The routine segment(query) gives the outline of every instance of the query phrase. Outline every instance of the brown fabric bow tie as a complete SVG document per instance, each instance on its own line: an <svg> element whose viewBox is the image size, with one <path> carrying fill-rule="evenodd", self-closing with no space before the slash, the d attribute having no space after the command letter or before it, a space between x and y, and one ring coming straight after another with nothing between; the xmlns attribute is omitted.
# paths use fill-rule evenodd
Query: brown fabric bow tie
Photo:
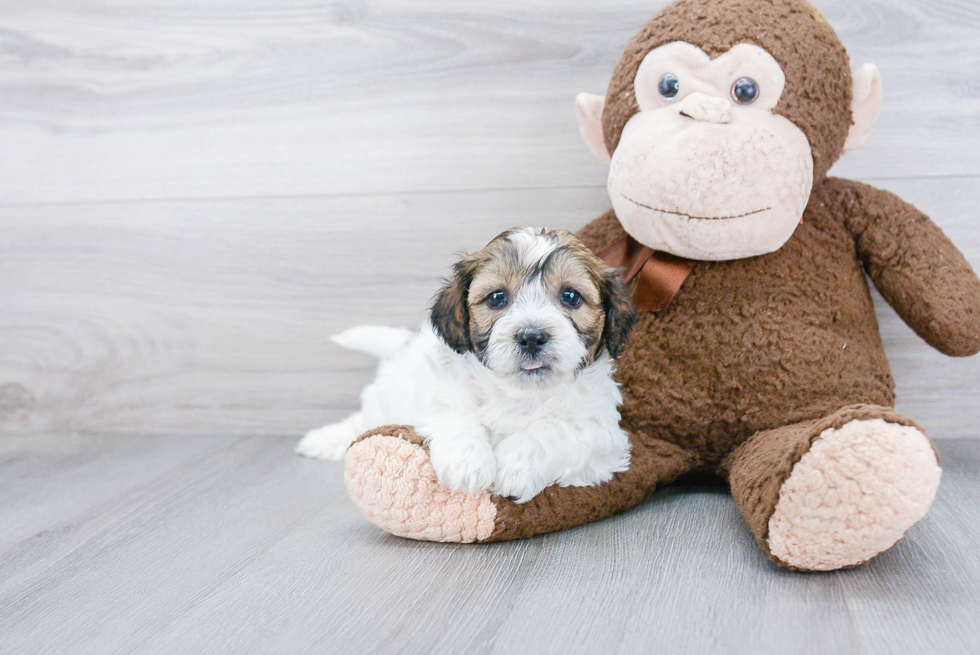
<svg viewBox="0 0 980 655"><path fill-rule="evenodd" d="M697 262L652 249L639 243L632 237L628 235L598 250L597 256L609 266L623 269L622 274L626 283L632 285L634 301L638 310L646 312L658 312L667 309Z"/></svg>

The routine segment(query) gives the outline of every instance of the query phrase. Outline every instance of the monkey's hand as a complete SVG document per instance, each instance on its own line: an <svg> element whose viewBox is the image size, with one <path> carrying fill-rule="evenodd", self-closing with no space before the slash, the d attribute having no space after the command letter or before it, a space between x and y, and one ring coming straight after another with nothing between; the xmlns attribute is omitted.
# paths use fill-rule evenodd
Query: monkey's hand
<svg viewBox="0 0 980 655"><path fill-rule="evenodd" d="M854 236L858 253L868 274L881 294L911 328L928 343L946 355L967 356L980 352L980 280L963 255L930 218L892 193L848 180L828 179L827 183L837 186L846 224Z"/></svg>

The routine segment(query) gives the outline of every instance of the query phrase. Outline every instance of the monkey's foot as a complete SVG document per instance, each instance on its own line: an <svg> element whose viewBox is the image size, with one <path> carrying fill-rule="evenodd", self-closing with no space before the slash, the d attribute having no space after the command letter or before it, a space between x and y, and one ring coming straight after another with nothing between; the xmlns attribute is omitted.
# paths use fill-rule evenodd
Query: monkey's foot
<svg viewBox="0 0 980 655"><path fill-rule="evenodd" d="M795 465L779 491L779 499L768 525L768 547L772 555L785 565L804 570L834 570L863 563L895 544L909 528L926 514L936 494L941 474L935 452L925 435L916 428L875 418L867 420L854 420L838 428L825 429Z"/></svg>
<svg viewBox="0 0 980 655"><path fill-rule="evenodd" d="M468 543L487 539L494 532L497 509L487 492L474 493L454 492L438 481L422 438L408 426L385 426L371 431L360 437L346 452L345 481L351 498L363 515L380 528L395 535L419 540Z"/></svg>

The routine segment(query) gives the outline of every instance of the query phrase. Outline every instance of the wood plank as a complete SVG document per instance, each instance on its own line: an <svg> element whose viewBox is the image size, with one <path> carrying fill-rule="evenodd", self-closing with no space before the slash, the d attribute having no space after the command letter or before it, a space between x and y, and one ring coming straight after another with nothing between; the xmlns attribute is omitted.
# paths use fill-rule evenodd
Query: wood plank
<svg viewBox="0 0 980 655"><path fill-rule="evenodd" d="M142 489L194 461L235 446L240 439L182 435L160 438L133 439L128 436L93 435L82 438L67 438L63 435L32 435L21 437L3 437L0 443L0 569L6 572L0 579L0 594L14 585L42 573L67 555L66 544L77 545L78 541L112 521L114 508L138 495Z"/></svg>
<svg viewBox="0 0 980 655"><path fill-rule="evenodd" d="M53 2L8 2L0 12L5 58L0 70L0 203L371 193L400 191L602 186L604 174L580 142L572 102L578 91L602 92L625 43L665 1L622 0L612 5L584 0L542 0L534 4L482 0L461 5L432 0L315 3L308 0L188 3L150 2L129 6L106 0L57 0ZM881 68L886 92L885 112L868 145L846 158L837 172L850 177L980 175L980 108L974 91L980 82L980 7L969 0L895 0L821 0L816 3L847 44L855 66L871 60Z"/></svg>
<svg viewBox="0 0 980 655"><path fill-rule="evenodd" d="M365 322L418 325L429 299L460 248L476 249L505 228L524 223L566 224L604 211L604 200L591 190L545 192L428 194L288 199L29 207L0 209L0 222L10 239L0 244L0 291L7 307L0 317L0 403L2 428L38 432L59 424L58 431L135 432L174 432L244 434L298 432L351 411L371 369L371 360L342 351L326 339L346 327Z"/></svg>
<svg viewBox="0 0 980 655"><path fill-rule="evenodd" d="M44 532L51 525L128 494L135 488L186 464L190 459L199 458L234 444L236 439L217 440L206 436L180 436L135 440L126 435L94 435L83 439L67 438L62 435L29 434L21 436L4 436L0 441L0 551L15 543L32 538L33 549L46 536ZM65 488L72 488L72 493L65 494Z"/></svg>
<svg viewBox="0 0 980 655"><path fill-rule="evenodd" d="M493 652L646 652L661 648L680 653L725 652L859 652L860 641L846 609L846 601L838 579L787 574L773 566L756 545L724 487L690 483L663 490L615 524L583 527L595 536L592 543L571 537L552 544L547 557L538 560L535 573L494 643ZM543 625L563 626L563 630L547 631L538 628Z"/></svg>
<svg viewBox="0 0 980 655"><path fill-rule="evenodd" d="M46 432L229 434L297 434L354 410L359 392L373 374L373 361L329 344L327 337L360 322L415 326L458 250L478 248L502 229L517 224L547 224L575 229L608 208L603 189L543 189L281 199L53 205L0 208L0 223L7 238L0 244L0 295L6 302L0 325L0 433ZM935 437L978 436L980 371L976 358L955 360L940 355L918 339L879 299L879 319L898 384L899 408L920 420ZM931 213L980 271L980 233L975 228L980 189L977 178L953 179L895 179L876 181Z"/></svg>
<svg viewBox="0 0 980 655"><path fill-rule="evenodd" d="M203 596L234 575L241 566L323 507L322 491L338 493L342 482L335 475L327 486L323 484L324 469L291 454L287 442L253 438L230 444L224 451L208 453L172 471L166 481L152 479L125 496L96 507L78 523L61 522L48 531L62 538L44 551L43 570L25 580L0 575L0 650L11 652L31 649L38 644L70 646L73 652L117 652L119 643L135 638L165 614ZM20 567L29 565L32 543L20 543ZM137 464L125 452L107 455ZM86 490L85 485L66 484L63 491Z"/></svg>
<svg viewBox="0 0 980 655"><path fill-rule="evenodd" d="M980 559L974 546L980 537L980 441L949 440L939 443L945 474L933 509L897 547L863 568L826 574L799 574L776 568L755 544L724 487L705 480L689 480L656 492L647 502L623 515L557 534L502 544L463 546L406 541L383 534L359 516L342 489L341 465L294 457L290 438L212 439L223 448L199 455L199 442L183 438L163 439L173 454L183 450L188 460L107 502L87 488L102 481L71 474L76 464L49 448L68 439L74 452L95 452L108 471L142 467L161 439L135 436L103 449L95 437L52 436L22 441L7 450L38 469L53 492L90 497L90 507L75 507L46 526L49 544L30 569L31 539L12 547L23 555L11 566L10 546L0 546L0 649L4 652L478 652L845 652L894 653L970 652L980 636ZM18 484L33 484L28 474Z"/></svg>

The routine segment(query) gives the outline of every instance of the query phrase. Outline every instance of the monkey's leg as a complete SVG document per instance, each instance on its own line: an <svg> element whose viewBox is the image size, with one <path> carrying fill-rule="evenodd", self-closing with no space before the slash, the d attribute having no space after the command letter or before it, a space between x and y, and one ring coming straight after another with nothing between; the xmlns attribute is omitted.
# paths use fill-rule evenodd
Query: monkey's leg
<svg viewBox="0 0 980 655"><path fill-rule="evenodd" d="M520 505L485 492L473 494L451 491L437 480L422 438L409 426L384 426L365 433L348 449L345 466L345 479L350 496L360 511L375 525L395 535L421 540L455 542L484 542L516 539L563 529L609 516L638 504L657 486L670 481L693 468L698 462L694 456L674 445L654 440L634 441L630 470L615 475L610 482L594 487L549 487L531 501Z"/></svg>
<svg viewBox="0 0 980 655"><path fill-rule="evenodd" d="M763 549L779 564L798 570L833 570L862 564L895 544L909 528L926 514L935 496L941 474L935 449L914 422L889 408L871 405L846 407L822 419L803 422L755 434L733 452L725 462L734 499Z"/></svg>

